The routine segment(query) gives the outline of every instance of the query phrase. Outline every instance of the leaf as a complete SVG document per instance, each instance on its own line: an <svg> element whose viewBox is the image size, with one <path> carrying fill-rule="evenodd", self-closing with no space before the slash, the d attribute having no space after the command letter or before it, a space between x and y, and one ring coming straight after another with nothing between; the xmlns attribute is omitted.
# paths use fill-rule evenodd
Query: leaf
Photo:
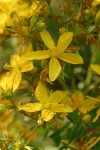
<svg viewBox="0 0 100 150"><path fill-rule="evenodd" d="M9 100L4 100L2 104L4 104L6 107L7 108L9 109L14 107L13 103Z"/></svg>
<svg viewBox="0 0 100 150"><path fill-rule="evenodd" d="M6 111L7 109L5 105L1 103L0 104L0 114Z"/></svg>
<svg viewBox="0 0 100 150"><path fill-rule="evenodd" d="M77 54L72 54L64 53L60 55L57 57L65 62L73 64L83 64L84 63L82 57L81 56Z"/></svg>
<svg viewBox="0 0 100 150"><path fill-rule="evenodd" d="M56 58L52 57L50 60L49 65L49 75L50 81L52 81L56 80L59 75L61 70L61 66L59 62Z"/></svg>
<svg viewBox="0 0 100 150"><path fill-rule="evenodd" d="M60 53L64 52L68 46L71 42L73 37L73 33L71 32L66 32L62 34L62 36L61 34L59 38L57 47L57 51Z"/></svg>
<svg viewBox="0 0 100 150"><path fill-rule="evenodd" d="M69 142L70 144L73 140L78 139L85 134L85 130L83 126L81 125L75 125L72 129L72 131L71 131L69 136L68 137Z"/></svg>
<svg viewBox="0 0 100 150"><path fill-rule="evenodd" d="M67 116L69 120L75 124L80 124L82 121L82 117L81 116L77 114L78 113L74 111L74 112L68 114L68 116Z"/></svg>

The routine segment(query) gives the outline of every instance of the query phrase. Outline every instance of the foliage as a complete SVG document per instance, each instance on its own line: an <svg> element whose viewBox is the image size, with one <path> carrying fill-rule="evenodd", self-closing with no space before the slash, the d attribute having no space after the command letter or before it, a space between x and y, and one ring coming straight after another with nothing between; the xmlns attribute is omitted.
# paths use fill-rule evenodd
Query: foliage
<svg viewBox="0 0 100 150"><path fill-rule="evenodd" d="M7 0L0 0L0 76L0 150L44 150L48 149L71 150L100 150L100 31L99 33L100 25L100 0L50 0L13 0L15 1Z"/></svg>

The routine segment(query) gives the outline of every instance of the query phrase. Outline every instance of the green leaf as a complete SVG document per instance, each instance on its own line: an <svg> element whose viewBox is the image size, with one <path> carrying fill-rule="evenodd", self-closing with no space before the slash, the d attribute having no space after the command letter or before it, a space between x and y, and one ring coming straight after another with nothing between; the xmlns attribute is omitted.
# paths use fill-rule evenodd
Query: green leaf
<svg viewBox="0 0 100 150"><path fill-rule="evenodd" d="M6 106L4 104L0 104L0 114L6 111Z"/></svg>
<svg viewBox="0 0 100 150"><path fill-rule="evenodd" d="M81 116L77 114L78 113L74 111L74 112L68 114L68 116L67 116L70 121L74 124L80 124L82 121L82 117Z"/></svg>
<svg viewBox="0 0 100 150"><path fill-rule="evenodd" d="M81 125L75 125L70 133L70 135L68 137L69 143L76 139L78 139L85 134L85 128Z"/></svg>

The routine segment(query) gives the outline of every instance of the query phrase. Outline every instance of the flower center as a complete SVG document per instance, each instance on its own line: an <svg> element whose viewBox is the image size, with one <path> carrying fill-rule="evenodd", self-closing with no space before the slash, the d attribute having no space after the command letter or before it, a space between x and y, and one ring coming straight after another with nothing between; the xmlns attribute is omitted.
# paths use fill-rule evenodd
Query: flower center
<svg viewBox="0 0 100 150"><path fill-rule="evenodd" d="M44 108L48 109L49 108L49 104L45 104L44 107Z"/></svg>
<svg viewBox="0 0 100 150"><path fill-rule="evenodd" d="M57 49L56 49L52 51L52 55L53 57L57 57L59 55L59 51L58 53Z"/></svg>

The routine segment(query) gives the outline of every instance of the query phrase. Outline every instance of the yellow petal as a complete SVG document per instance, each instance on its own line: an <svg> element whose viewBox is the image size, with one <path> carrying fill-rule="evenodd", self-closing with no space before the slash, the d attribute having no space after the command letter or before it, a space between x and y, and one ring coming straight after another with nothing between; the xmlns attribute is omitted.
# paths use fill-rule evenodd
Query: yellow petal
<svg viewBox="0 0 100 150"><path fill-rule="evenodd" d="M77 107L78 108L79 107L83 104L83 100L84 98L83 94L77 91L75 92L74 92L72 96L73 102L76 108Z"/></svg>
<svg viewBox="0 0 100 150"><path fill-rule="evenodd" d="M21 81L21 76L20 72L14 71L10 71L12 72L5 73L0 76L0 85L6 93L7 90L11 90L15 91L18 87Z"/></svg>
<svg viewBox="0 0 100 150"><path fill-rule="evenodd" d="M33 112L40 111L42 108L42 104L38 103L29 103L18 107L19 110L23 110L29 112Z"/></svg>
<svg viewBox="0 0 100 150"><path fill-rule="evenodd" d="M60 102L65 98L66 94L65 92L59 90L54 92L53 92L49 98L48 97L48 102L51 103L59 103Z"/></svg>
<svg viewBox="0 0 100 150"><path fill-rule="evenodd" d="M22 76L20 72L15 70L7 73L9 77L9 81L8 85L9 87L11 83L13 87L13 91L15 91L19 86L20 85Z"/></svg>
<svg viewBox="0 0 100 150"><path fill-rule="evenodd" d="M83 64L84 63L82 57L80 55L76 54L71 54L65 53L60 55L59 54L58 58L68 63L75 64Z"/></svg>
<svg viewBox="0 0 100 150"><path fill-rule="evenodd" d="M27 46L25 48L22 53L23 56L27 55L27 54L32 52L33 50L32 43L30 41Z"/></svg>
<svg viewBox="0 0 100 150"><path fill-rule="evenodd" d="M88 96L86 96L86 100L89 100L93 103L100 103L100 101L99 97L97 98L92 97Z"/></svg>
<svg viewBox="0 0 100 150"><path fill-rule="evenodd" d="M0 86L5 92L9 89L12 89L12 85L13 86L10 82L10 86L8 83L9 83L9 79L10 79L7 73L3 73L5 74L1 74L0 77Z"/></svg>
<svg viewBox="0 0 100 150"><path fill-rule="evenodd" d="M96 73L100 75L100 65L96 64L92 64L91 67Z"/></svg>
<svg viewBox="0 0 100 150"><path fill-rule="evenodd" d="M95 108L95 103L92 103L92 101L84 100L82 106L78 108L81 113L85 114L92 109Z"/></svg>
<svg viewBox="0 0 100 150"><path fill-rule="evenodd" d="M54 41L53 41L51 36L47 30L45 30L40 33L42 39L47 47L51 50L53 50L55 48L54 43Z"/></svg>
<svg viewBox="0 0 100 150"><path fill-rule="evenodd" d="M96 6L100 4L100 0L93 0L92 5L92 6Z"/></svg>
<svg viewBox="0 0 100 150"><path fill-rule="evenodd" d="M49 109L54 112L62 112L64 113L68 112L72 112L73 110L70 106L63 104L50 104L50 108Z"/></svg>
<svg viewBox="0 0 100 150"><path fill-rule="evenodd" d="M30 53L26 55L27 60L37 60L46 59L51 57L51 52L49 50L46 50L42 51L35 51Z"/></svg>
<svg viewBox="0 0 100 150"><path fill-rule="evenodd" d="M86 123L90 120L91 116L92 115L84 115L82 120L84 120L82 121Z"/></svg>
<svg viewBox="0 0 100 150"><path fill-rule="evenodd" d="M18 70L21 72L27 72L32 70L33 68L34 67L32 62L30 61L28 61L22 57L21 58L21 59L18 65L17 66Z"/></svg>
<svg viewBox="0 0 100 150"><path fill-rule="evenodd" d="M57 48L58 52L61 53L65 51L68 46L71 42L73 37L73 33L71 32L66 32L62 34L59 38Z"/></svg>
<svg viewBox="0 0 100 150"><path fill-rule="evenodd" d="M68 105L72 107L74 107L74 103L72 101L71 97L69 97L66 93L66 95L62 102L63 104Z"/></svg>
<svg viewBox="0 0 100 150"><path fill-rule="evenodd" d="M49 92L46 87L45 84L44 84L40 81L35 91L35 95L38 101L42 103L46 103L47 98L48 100Z"/></svg>
<svg viewBox="0 0 100 150"><path fill-rule="evenodd" d="M17 54L13 54L15 55L12 55L10 60L10 64L13 69L17 68L15 67L20 63L21 57Z"/></svg>
<svg viewBox="0 0 100 150"><path fill-rule="evenodd" d="M49 75L50 81L52 81L56 80L59 75L61 70L61 66L59 62L56 58L52 57L50 60L49 65Z"/></svg>
<svg viewBox="0 0 100 150"><path fill-rule="evenodd" d="M85 100L84 99L84 103L92 105L94 105L98 103L100 103L100 99L99 98L95 98L87 96Z"/></svg>
<svg viewBox="0 0 100 150"><path fill-rule="evenodd" d="M90 110L89 107L85 106L82 106L77 109L79 109L79 113L80 112L83 114L85 114Z"/></svg>
<svg viewBox="0 0 100 150"><path fill-rule="evenodd" d="M5 64L4 69L11 70L17 67L16 66L18 63L19 65L20 57L20 56L16 54L12 55L10 60L10 64Z"/></svg>
<svg viewBox="0 0 100 150"><path fill-rule="evenodd" d="M41 113L44 120L45 121L50 121L54 116L54 112L51 111L47 109L43 109Z"/></svg>
<svg viewBox="0 0 100 150"><path fill-rule="evenodd" d="M16 70L17 71L18 70L20 72L25 72L29 71L33 69L33 64L30 60L29 62L26 57L22 56L21 57L17 54L13 55L12 56L10 62L10 64L5 64L4 68L8 70Z"/></svg>

